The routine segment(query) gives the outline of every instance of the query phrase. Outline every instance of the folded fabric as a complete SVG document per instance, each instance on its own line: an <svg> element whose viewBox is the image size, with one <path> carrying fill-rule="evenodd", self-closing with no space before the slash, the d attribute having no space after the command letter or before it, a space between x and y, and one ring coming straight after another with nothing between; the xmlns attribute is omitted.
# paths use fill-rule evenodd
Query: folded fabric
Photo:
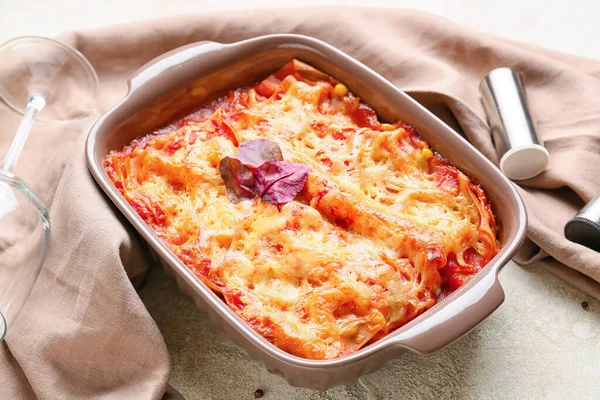
<svg viewBox="0 0 600 400"><path fill-rule="evenodd" d="M498 162L478 90L479 83L488 70L505 65L519 70L523 76L537 128L551 154L549 167L541 176L518 183L529 213L528 241L518 255L517 262L542 264L576 286L600 299L600 254L566 240L561 230L568 219L600 190L600 175L595 171L600 162L600 63L466 30L441 18L414 11L336 8L307 10L251 12L179 17L63 35L60 39L78 48L94 65L102 82L98 109L89 119L62 123L37 123L16 173L31 183L51 209L53 237L48 259L30 299L1 347L0 381L4 398L125 399L159 399L166 389L170 366L166 347L158 329L141 302L130 280L143 276L148 263L137 235L98 189L87 170L82 148L91 123L125 94L127 78L144 63L169 50L194 41L207 40L231 42L265 34L291 32L313 36L331 44L358 59L424 104L464 135L489 159ZM4 154L21 118L0 101L0 154Z"/></svg>

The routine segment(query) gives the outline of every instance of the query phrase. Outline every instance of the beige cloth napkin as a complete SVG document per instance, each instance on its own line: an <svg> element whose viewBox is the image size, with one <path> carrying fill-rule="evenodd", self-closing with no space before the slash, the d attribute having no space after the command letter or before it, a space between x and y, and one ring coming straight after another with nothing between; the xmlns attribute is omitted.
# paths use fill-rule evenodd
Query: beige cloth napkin
<svg viewBox="0 0 600 400"><path fill-rule="evenodd" d="M479 82L487 71L500 66L510 66L522 72L538 130L552 156L546 173L521 183L520 192L526 202L530 220L527 242L516 259L523 263L538 262L586 292L600 299L600 254L565 240L562 233L565 222L600 189L600 63L470 31L438 17L413 11L333 8L328 9L234 13L180 17L63 35L62 39L79 49L97 69L101 82L99 112L85 121L37 124L16 172L34 186L51 208L53 235L49 257L28 303L0 348L0 386L3 398L86 399L159 399L167 386L169 363L166 347L158 329L141 302L130 280L142 277L148 265L137 236L99 190L87 170L83 153L84 139L93 120L126 93L126 78L144 63L166 51L191 42L203 40L231 42L269 33L293 32L314 36L330 43L366 64L420 101L461 132L487 157L498 162L478 91ZM21 118L0 102L0 154L4 154Z"/></svg>

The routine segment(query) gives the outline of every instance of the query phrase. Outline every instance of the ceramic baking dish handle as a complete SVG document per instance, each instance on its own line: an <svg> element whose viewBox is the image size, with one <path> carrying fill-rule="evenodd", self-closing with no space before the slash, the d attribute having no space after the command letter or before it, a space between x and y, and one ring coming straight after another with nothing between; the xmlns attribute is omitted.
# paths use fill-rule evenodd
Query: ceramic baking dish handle
<svg viewBox="0 0 600 400"><path fill-rule="evenodd" d="M463 287L468 290L464 293L456 292L449 298L439 304L439 310L432 309L430 315L425 314L418 319L419 321L406 330L399 333L393 340L395 346L421 354L429 354L438 350L466 333L484 319L504 301L504 292L497 278L497 269L495 267L470 287Z"/></svg>
<svg viewBox="0 0 600 400"><path fill-rule="evenodd" d="M134 92L144 86L154 85L162 83L172 86L174 78L183 82L187 79L191 79L194 73L193 68L193 62L189 62L194 58L198 61L198 56L204 53L212 52L219 47L223 47L222 44L210 41L199 41L172 50L148 62L138 69L132 76L129 81L130 92ZM183 64L187 68L182 68Z"/></svg>

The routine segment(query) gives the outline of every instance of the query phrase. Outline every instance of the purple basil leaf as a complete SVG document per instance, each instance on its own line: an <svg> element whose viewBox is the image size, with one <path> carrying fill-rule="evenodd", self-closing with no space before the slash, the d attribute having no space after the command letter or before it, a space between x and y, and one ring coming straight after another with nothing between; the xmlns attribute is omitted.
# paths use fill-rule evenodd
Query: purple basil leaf
<svg viewBox="0 0 600 400"><path fill-rule="evenodd" d="M239 160L231 157L224 157L219 164L219 168L220 174L224 181L229 199L234 203L238 203L245 199L252 199L256 193L256 189L254 185L254 177L251 170Z"/></svg>
<svg viewBox="0 0 600 400"><path fill-rule="evenodd" d="M236 157L239 160L244 164L256 168L260 166L267 161L277 160L280 161L284 161L280 147L276 143L266 139L258 139L256 140L248 140L242 143L239 148Z"/></svg>
<svg viewBox="0 0 600 400"><path fill-rule="evenodd" d="M255 183L258 193L263 201L278 205L292 201L305 185L309 173L309 169L307 165L302 163L293 163L281 161L267 161L261 165L254 171Z"/></svg>

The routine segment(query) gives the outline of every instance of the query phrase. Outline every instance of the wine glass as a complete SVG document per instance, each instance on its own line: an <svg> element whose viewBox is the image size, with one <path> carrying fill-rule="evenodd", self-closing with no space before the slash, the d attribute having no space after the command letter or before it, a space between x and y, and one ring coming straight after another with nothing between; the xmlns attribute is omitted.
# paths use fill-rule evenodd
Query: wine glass
<svg viewBox="0 0 600 400"><path fill-rule="evenodd" d="M23 306L32 289L44 263L50 242L50 221L47 207L26 182L14 175L13 171L31 130L34 121L64 121L83 118L93 110L97 93L98 79L93 67L83 55L72 47L52 39L31 36L13 39L0 46L0 97L10 108L24 116L8 151L0 166L0 340L4 339L9 327Z"/></svg>

